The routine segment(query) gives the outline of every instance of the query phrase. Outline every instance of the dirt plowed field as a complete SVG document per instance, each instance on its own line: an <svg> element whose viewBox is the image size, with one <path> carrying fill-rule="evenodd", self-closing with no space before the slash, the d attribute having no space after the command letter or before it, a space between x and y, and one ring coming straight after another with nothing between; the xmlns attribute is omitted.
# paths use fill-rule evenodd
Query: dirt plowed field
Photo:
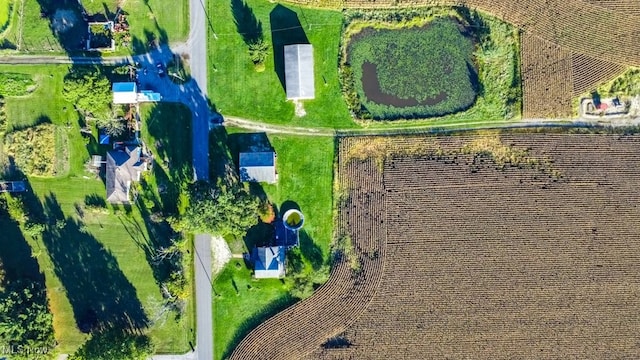
<svg viewBox="0 0 640 360"><path fill-rule="evenodd" d="M434 359L577 358L601 359L640 358L640 235L640 196L636 190L640 179L640 136L596 135L517 135L397 139L342 139L340 147L340 180L351 190L340 211L340 226L350 234L362 266L360 273L339 262L329 281L318 294L280 314L251 333L234 353L234 358L251 359Z"/></svg>

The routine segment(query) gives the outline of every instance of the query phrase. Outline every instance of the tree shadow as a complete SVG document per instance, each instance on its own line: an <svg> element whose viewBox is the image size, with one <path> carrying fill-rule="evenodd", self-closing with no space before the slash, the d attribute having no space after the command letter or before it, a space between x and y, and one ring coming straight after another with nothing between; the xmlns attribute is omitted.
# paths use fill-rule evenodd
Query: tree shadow
<svg viewBox="0 0 640 360"><path fill-rule="evenodd" d="M273 224L269 224L259 221L259 223L248 230L244 238L245 245L249 251L255 247L271 246L275 245L275 229Z"/></svg>
<svg viewBox="0 0 640 360"><path fill-rule="evenodd" d="M257 19L253 11L245 1L241 0L231 0L231 9L236 27L238 32L242 37L245 44L249 45L263 39L263 29L261 21Z"/></svg>
<svg viewBox="0 0 640 360"><path fill-rule="evenodd" d="M299 205L294 201L290 200L285 200L280 207L280 214L284 214L285 213L289 210L293 209L301 211L299 210L301 210Z"/></svg>
<svg viewBox="0 0 640 360"><path fill-rule="evenodd" d="M96 194L88 194L90 195L86 195L84 200L84 204L89 207L93 207L106 208L107 206L106 202L103 196Z"/></svg>
<svg viewBox="0 0 640 360"><path fill-rule="evenodd" d="M213 183L220 181L227 182L239 179L233 160L229 145L229 135L225 127L217 127L212 129L209 135L209 152L210 170L211 178Z"/></svg>
<svg viewBox="0 0 640 360"><path fill-rule="evenodd" d="M84 224L70 217L65 217L55 196L50 193L45 197L44 212L49 218L49 224L43 236L44 243L49 253L56 274L64 286L73 311L78 328L85 333L102 330L114 326L133 332L138 332L147 327L148 319L136 294L136 290L121 271L115 257L87 231Z"/></svg>
<svg viewBox="0 0 640 360"><path fill-rule="evenodd" d="M286 45L299 44L310 44L296 12L278 3L270 13L270 19L275 71L279 79L284 90L286 91L285 82L284 48Z"/></svg>
<svg viewBox="0 0 640 360"><path fill-rule="evenodd" d="M236 331L232 339L224 350L222 357L224 359L229 358L233 351L243 338L247 336L249 332L268 319L278 313L282 311L296 302L296 299L288 295L284 295L270 303L260 311L243 322Z"/></svg>
<svg viewBox="0 0 640 360"><path fill-rule="evenodd" d="M41 272L38 263L17 222L10 218L8 211L2 204L4 200L0 198L0 228L2 232L2 241L0 241L0 262L5 272L4 281L7 284L22 280L26 280L44 284L44 276ZM13 196L25 202L24 196L19 194L11 195L7 194L4 196Z"/></svg>
<svg viewBox="0 0 640 360"><path fill-rule="evenodd" d="M239 154L243 152L262 152L275 151L265 132L258 132L256 133L239 133L229 134L227 141L233 163L239 168Z"/></svg>
<svg viewBox="0 0 640 360"><path fill-rule="evenodd" d="M84 50L86 44L88 20L89 20L88 14L79 1L75 0L38 0L41 10L41 16L49 20L49 26L53 34L58 40L63 49L68 53L78 52Z"/></svg>
<svg viewBox="0 0 640 360"><path fill-rule="evenodd" d="M316 271L320 269L324 263L322 250L320 248L311 238L306 231L300 229L299 234L299 245L302 256L311 264L312 268Z"/></svg>

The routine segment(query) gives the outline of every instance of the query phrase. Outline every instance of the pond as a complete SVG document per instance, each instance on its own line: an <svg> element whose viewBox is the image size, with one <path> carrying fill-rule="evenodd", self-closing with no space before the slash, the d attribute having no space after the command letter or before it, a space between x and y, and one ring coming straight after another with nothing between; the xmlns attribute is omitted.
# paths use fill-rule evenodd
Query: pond
<svg viewBox="0 0 640 360"><path fill-rule="evenodd" d="M397 29L378 29L371 27L366 27L350 38L347 47L347 62L351 67L355 91L363 108L375 119L424 118L451 114L468 108L474 103L479 86L473 55L475 48L472 32L456 19L448 17L439 17L423 26Z"/></svg>

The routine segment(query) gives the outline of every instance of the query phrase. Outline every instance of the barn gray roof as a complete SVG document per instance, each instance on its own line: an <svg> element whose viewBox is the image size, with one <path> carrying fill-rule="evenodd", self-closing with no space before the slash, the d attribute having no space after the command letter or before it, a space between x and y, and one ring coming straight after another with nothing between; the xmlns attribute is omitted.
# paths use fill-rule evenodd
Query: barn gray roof
<svg viewBox="0 0 640 360"><path fill-rule="evenodd" d="M285 72L285 83L287 99L311 99L315 98L313 47L309 44L297 44L284 46Z"/></svg>
<svg viewBox="0 0 640 360"><path fill-rule="evenodd" d="M247 152L239 154L239 164L241 181L262 182L275 183L277 179L276 168L275 164L276 154L272 151L267 152Z"/></svg>
<svg viewBox="0 0 640 360"><path fill-rule="evenodd" d="M106 181L107 201L110 203L127 203L130 201L129 196L129 192L132 181L139 181L141 172L146 170L146 164L141 159L141 148L136 146L130 145L121 150L115 150L107 152L106 173Z"/></svg>

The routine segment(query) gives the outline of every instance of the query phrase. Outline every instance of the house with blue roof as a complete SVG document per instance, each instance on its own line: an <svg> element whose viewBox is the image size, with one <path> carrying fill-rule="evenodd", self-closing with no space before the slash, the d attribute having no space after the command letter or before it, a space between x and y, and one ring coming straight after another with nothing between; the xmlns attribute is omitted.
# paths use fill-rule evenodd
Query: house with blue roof
<svg viewBox="0 0 640 360"><path fill-rule="evenodd" d="M283 278L285 275L285 261L286 249L282 246L273 246L269 247L257 247L252 250L252 261L254 265L255 278Z"/></svg>
<svg viewBox="0 0 640 360"><path fill-rule="evenodd" d="M278 177L276 169L276 160L277 156L274 151L264 151L262 152L243 152L239 154L239 173L241 181L246 182L255 182L276 183Z"/></svg>

